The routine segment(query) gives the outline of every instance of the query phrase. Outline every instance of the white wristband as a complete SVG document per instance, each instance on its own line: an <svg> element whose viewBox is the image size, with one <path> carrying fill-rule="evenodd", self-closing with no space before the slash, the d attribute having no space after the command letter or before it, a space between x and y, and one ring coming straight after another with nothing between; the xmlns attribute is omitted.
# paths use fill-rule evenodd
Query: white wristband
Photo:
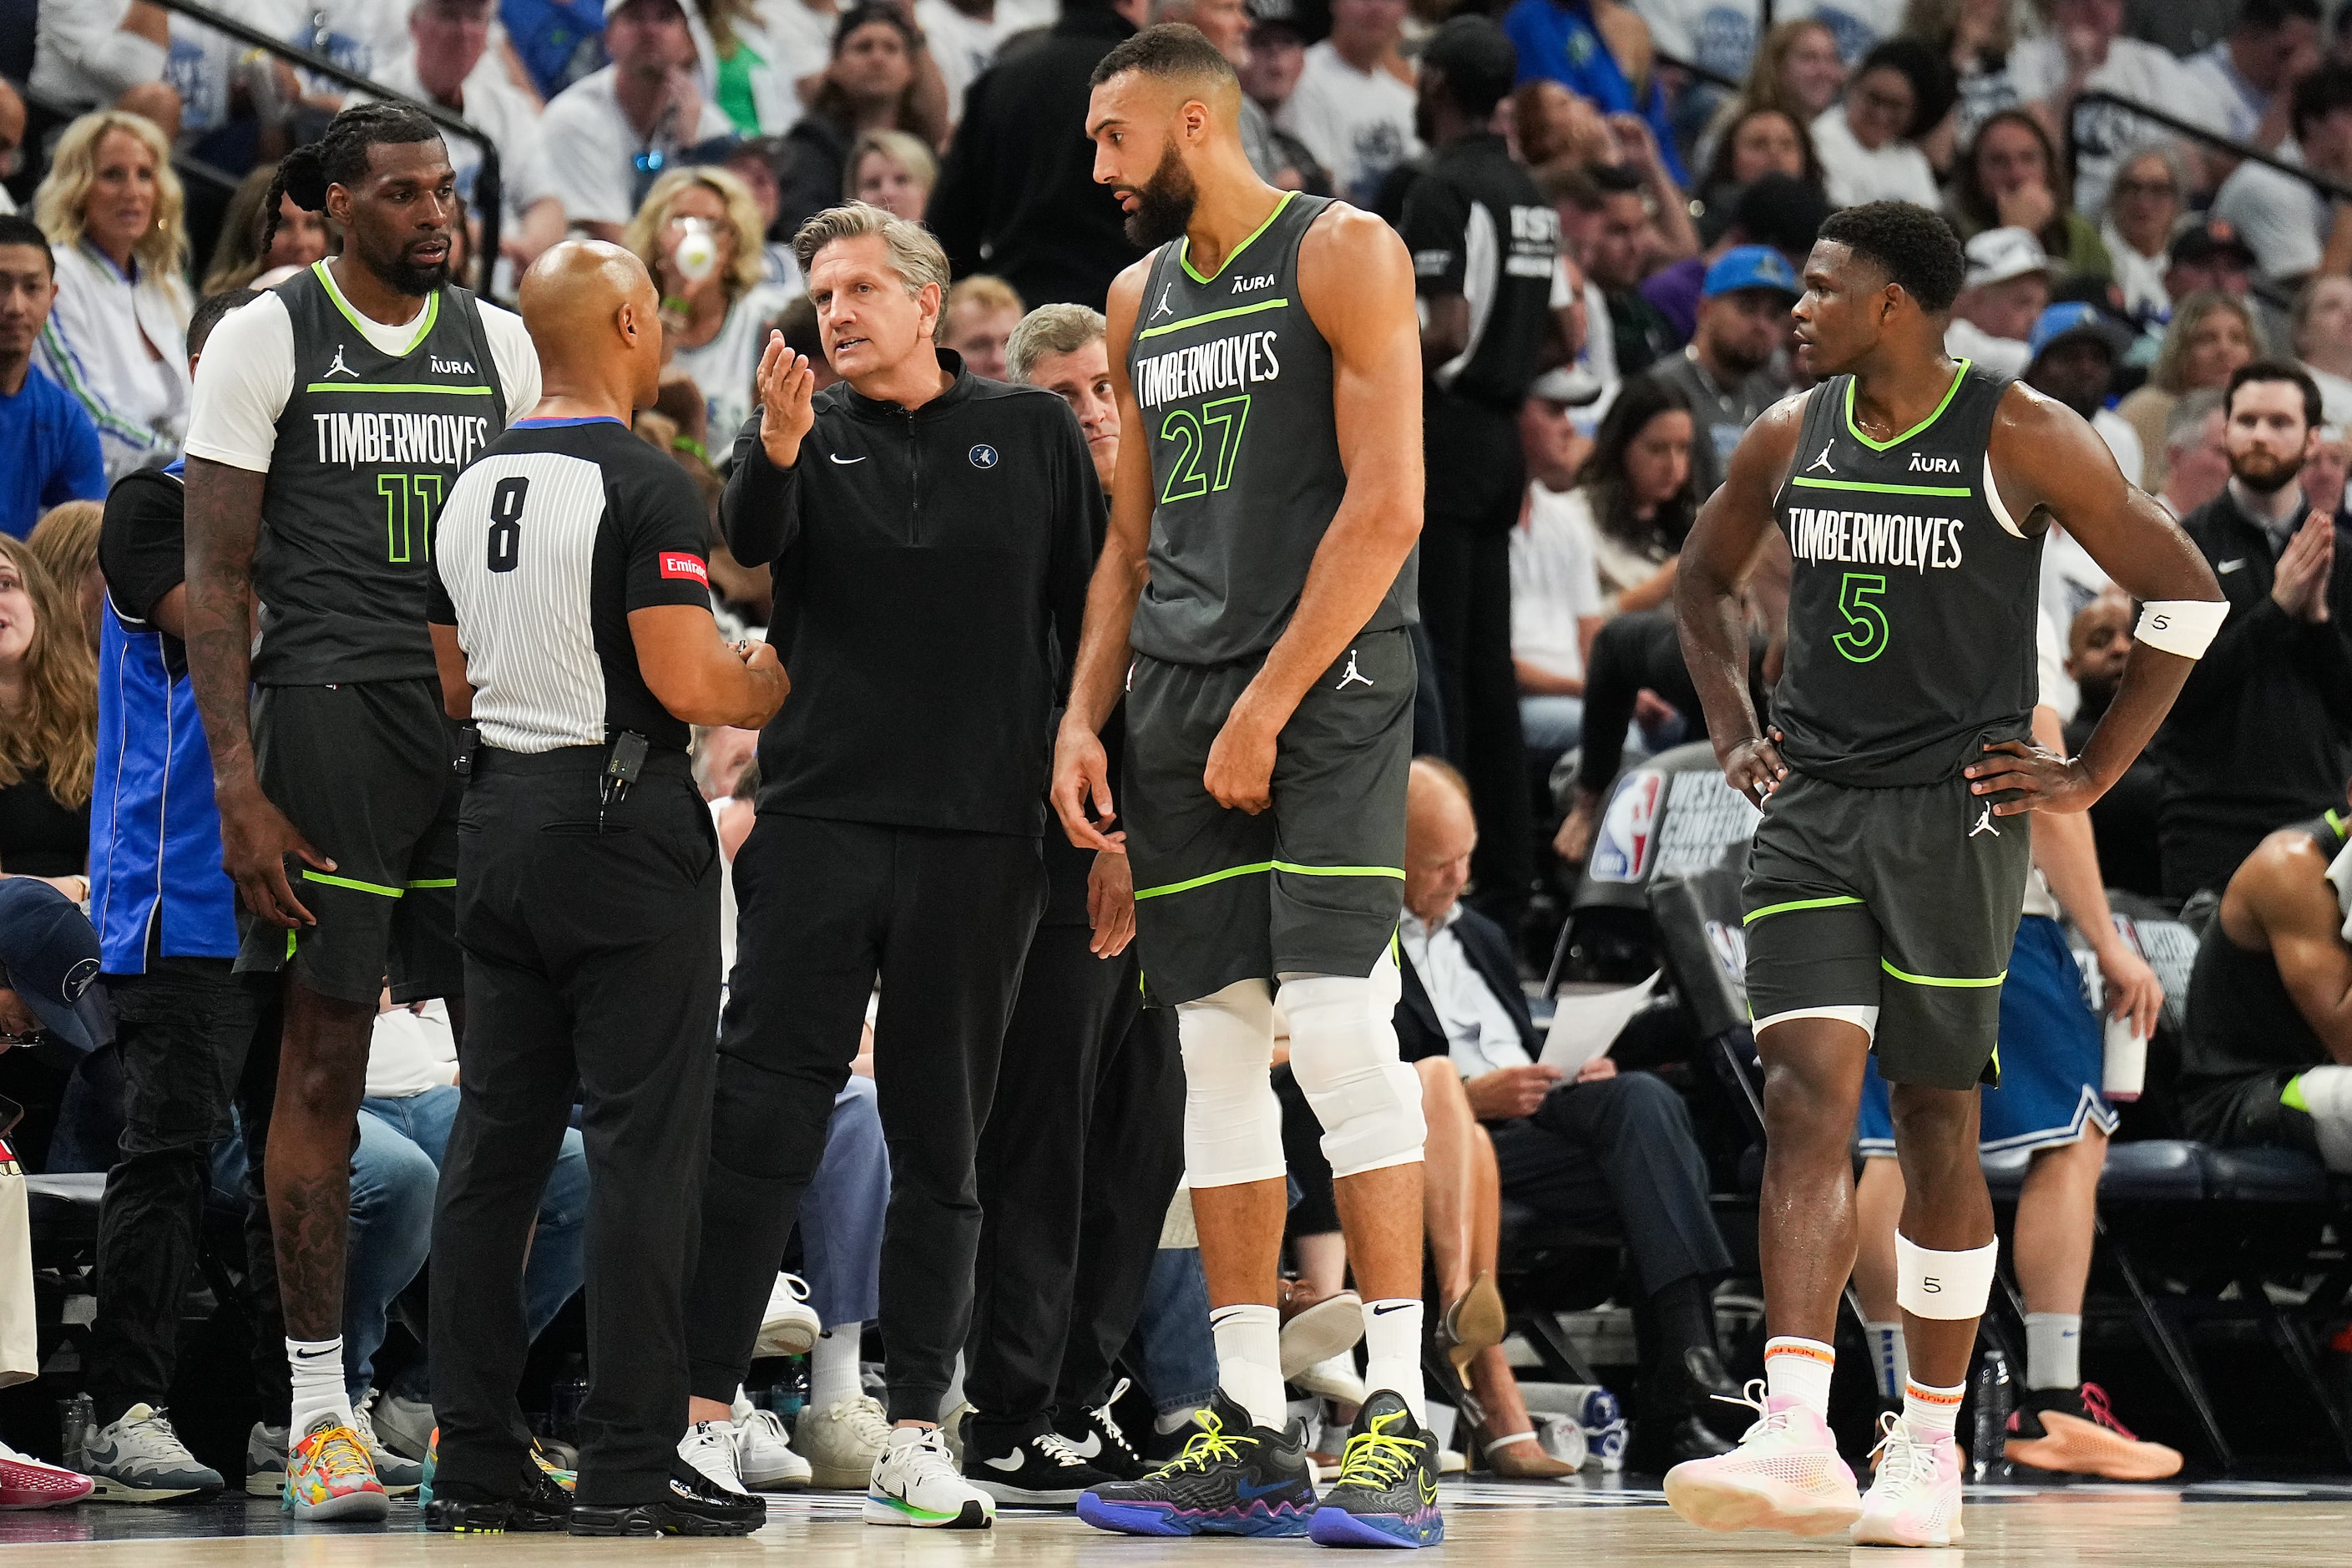
<svg viewBox="0 0 2352 1568"><path fill-rule="evenodd" d="M2226 620L2230 607L2227 601L2149 601L2145 603L2134 633L2135 640L2193 660L2200 658Z"/></svg>

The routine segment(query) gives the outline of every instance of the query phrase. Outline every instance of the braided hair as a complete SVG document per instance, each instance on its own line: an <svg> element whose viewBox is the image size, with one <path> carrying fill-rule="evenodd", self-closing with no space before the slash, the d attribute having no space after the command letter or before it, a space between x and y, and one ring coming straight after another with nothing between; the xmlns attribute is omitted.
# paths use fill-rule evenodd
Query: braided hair
<svg viewBox="0 0 2352 1568"><path fill-rule="evenodd" d="M290 198L301 210L323 212L329 187L333 184L354 185L367 174L371 148L379 144L403 144L440 140L440 130L432 119L411 103L393 101L370 101L344 109L332 119L320 141L297 148L280 161L265 198L258 254L268 256L281 221L282 198Z"/></svg>

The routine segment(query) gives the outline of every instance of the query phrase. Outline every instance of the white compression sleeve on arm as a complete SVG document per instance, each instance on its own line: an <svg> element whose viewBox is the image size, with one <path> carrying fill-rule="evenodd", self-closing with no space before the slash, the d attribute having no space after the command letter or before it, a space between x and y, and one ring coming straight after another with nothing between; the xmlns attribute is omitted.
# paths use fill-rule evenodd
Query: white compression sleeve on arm
<svg viewBox="0 0 2352 1568"><path fill-rule="evenodd" d="M2134 635L2137 641L2195 660L2202 656L2229 616L2228 601L2145 601Z"/></svg>

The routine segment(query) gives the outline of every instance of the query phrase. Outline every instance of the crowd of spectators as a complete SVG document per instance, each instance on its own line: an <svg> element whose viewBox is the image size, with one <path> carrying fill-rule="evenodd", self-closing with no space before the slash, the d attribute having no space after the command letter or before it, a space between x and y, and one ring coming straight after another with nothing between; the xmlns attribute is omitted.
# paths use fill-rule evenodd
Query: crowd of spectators
<svg viewBox="0 0 2352 1568"><path fill-rule="evenodd" d="M221 8L477 129L499 153L496 292L568 232L625 244L658 283L668 353L662 399L639 427L696 477L713 507L772 326L830 379L788 240L812 213L855 199L931 227L955 272L937 337L973 374L1053 385L1085 423L1107 486L1108 383L1063 362L1100 339L1038 308L1097 310L1134 249L1082 129L1088 72L1118 40L1158 20L1194 24L1240 70L1249 156L1274 184L1346 198L1397 224L1417 259L1430 388L1429 619L1412 835L1431 858L1408 894L1409 1013L1441 1061L1459 1007L1493 1009L1507 1045L1455 1068L1503 1194L1629 1226L1657 1398L1653 1455L1706 1451L1698 1402L1727 1384L1696 1289L1730 1267L1706 1215L1688 1123L1674 1097L1585 1080L1580 1100L1506 1095L1540 1043L1502 954L1538 970L1626 767L1706 732L1672 618L1676 555L1749 423L1806 385L1788 331L1815 230L1832 209L1889 197L1938 209L1965 242L1969 268L1946 346L2082 413L2130 478L2181 519L2232 598L2232 618L2143 761L2093 814L2103 882L2175 905L2210 906L2267 834L2343 805L2352 754L2352 521L2344 490L2352 385L2352 5L2250 0L2193 54L2156 0L1950 0L1779 5L1759 37L1755 0L217 0ZM339 248L324 216L272 198L275 163L351 95L141 0L42 0L26 80L0 85L0 872L87 900L101 572L97 509L112 481L177 459L190 418L190 327L201 294L269 286ZM2072 744L2103 710L2130 654L2130 605L2057 529L2044 550L2043 629L2080 696ZM713 535L711 574L722 617L753 631L772 608L766 569L738 566ZM1767 573L1750 589L1757 695L1768 701L1782 597ZM1447 15L1484 10L1509 50L1433 55ZM739 764L707 788L731 852L751 815ZM1454 1300L1494 1264L1475 1235L1439 1258ZM428 1071L370 1113L413 1123L431 1106ZM1464 1361L1489 1406L1517 1412L1507 1367ZM476 141L446 138L467 201L486 167ZM2131 111L2130 100L2268 156L2257 159ZM562 1203L551 1194L540 1256L563 1268ZM870 1289L845 1288L831 1321L871 1318ZM832 1392L856 1391L855 1342L828 1363ZM182 167L238 183L192 191Z"/></svg>

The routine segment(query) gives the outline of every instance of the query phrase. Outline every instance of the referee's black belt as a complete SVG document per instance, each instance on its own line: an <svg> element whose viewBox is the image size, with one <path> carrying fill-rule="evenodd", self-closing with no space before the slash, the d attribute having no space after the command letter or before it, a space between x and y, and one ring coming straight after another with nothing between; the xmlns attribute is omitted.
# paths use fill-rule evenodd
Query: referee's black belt
<svg viewBox="0 0 2352 1568"><path fill-rule="evenodd" d="M544 774L584 773L601 774L613 751L610 745L572 746L529 753L504 750L484 743L476 750L474 764L476 773ZM684 750L656 746L649 750L642 767L642 776L691 777L690 755Z"/></svg>

